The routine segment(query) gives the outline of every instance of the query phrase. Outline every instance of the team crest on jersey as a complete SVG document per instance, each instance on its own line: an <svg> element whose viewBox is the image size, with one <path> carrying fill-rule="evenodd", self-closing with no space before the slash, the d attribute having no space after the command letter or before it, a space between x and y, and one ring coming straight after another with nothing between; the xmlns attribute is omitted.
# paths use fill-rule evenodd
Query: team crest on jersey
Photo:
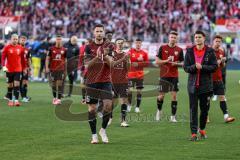
<svg viewBox="0 0 240 160"><path fill-rule="evenodd" d="M29 51L25 50L25 54L29 53L27 52Z"/></svg>
<svg viewBox="0 0 240 160"><path fill-rule="evenodd" d="M17 49L17 55L21 54L20 53L20 49Z"/></svg>
<svg viewBox="0 0 240 160"><path fill-rule="evenodd" d="M165 49L165 53L168 53L167 49L166 51Z"/></svg>
<svg viewBox="0 0 240 160"><path fill-rule="evenodd" d="M64 52L65 51L61 50L61 54L64 54Z"/></svg>
<svg viewBox="0 0 240 160"><path fill-rule="evenodd" d="M132 57L135 57L137 55L133 54L132 53Z"/></svg>
<svg viewBox="0 0 240 160"><path fill-rule="evenodd" d="M175 56L178 56L179 52L177 51L174 52Z"/></svg>
<svg viewBox="0 0 240 160"><path fill-rule="evenodd" d="M53 49L53 53L56 53L55 49L54 51Z"/></svg>
<svg viewBox="0 0 240 160"><path fill-rule="evenodd" d="M13 51L14 50L10 49L10 53L13 53Z"/></svg>

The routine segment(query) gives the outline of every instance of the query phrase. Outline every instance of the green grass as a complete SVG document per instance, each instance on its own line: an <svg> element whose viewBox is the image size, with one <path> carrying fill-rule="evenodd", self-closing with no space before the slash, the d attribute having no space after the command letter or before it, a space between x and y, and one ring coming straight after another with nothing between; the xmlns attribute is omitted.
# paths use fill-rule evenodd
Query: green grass
<svg viewBox="0 0 240 160"><path fill-rule="evenodd" d="M144 98L142 104L142 112L139 119L134 113L130 113L131 118L130 123L131 127L127 128L119 128L119 109L115 110L113 124L109 127L108 132L110 140L110 144L90 145L90 130L86 121L64 121L59 119L55 114L55 107L50 104L52 98L49 86L45 83L31 83L29 89L29 94L32 98L31 103L22 106L18 108L10 108L6 106L6 101L1 98L0 103L0 159L4 160L90 160L96 159L113 160L122 159L127 160L142 159L157 160L161 159L166 160L180 160L207 159L224 160L228 159L237 160L240 156L240 115L240 94L239 96L240 86L238 83L239 76L239 72L235 71L228 71L227 88L227 101L230 114L238 119L232 124L225 124L223 121L223 116L219 107L219 103L215 102L211 104L210 117L211 123L207 125L208 138L207 140L196 142L196 143L188 141L190 135L189 120L188 98L186 90L186 74L181 71L180 86L180 90L178 98L179 104L178 114L181 118L179 123L175 124L169 123L166 118L160 122L153 121L156 109L156 97L150 97ZM80 96L73 96L74 103L71 108L72 113L87 112L87 107L79 104ZM163 107L165 115L170 115L170 96L167 94ZM2 77L0 83L1 88L0 94L2 98L6 91L6 85ZM150 74L146 76L146 81L151 81L158 78L158 74L154 70L154 74ZM99 119L98 124L98 130L100 127L101 121Z"/></svg>

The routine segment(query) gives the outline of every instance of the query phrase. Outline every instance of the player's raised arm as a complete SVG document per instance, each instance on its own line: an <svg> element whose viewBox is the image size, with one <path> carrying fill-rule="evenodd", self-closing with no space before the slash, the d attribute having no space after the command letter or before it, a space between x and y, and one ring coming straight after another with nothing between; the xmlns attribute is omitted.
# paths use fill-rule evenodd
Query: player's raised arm
<svg viewBox="0 0 240 160"><path fill-rule="evenodd" d="M209 59L210 63L208 64L203 64L202 67L201 72L206 73L212 73L216 70L218 66L216 56L213 49L211 49L210 53L209 51L210 54Z"/></svg>
<svg viewBox="0 0 240 160"><path fill-rule="evenodd" d="M88 44L85 49L84 56L84 60L83 60L85 65L87 68L90 67L100 59L101 58L97 55L96 57L93 57L91 54L90 46ZM100 47L98 50L98 54L100 54Z"/></svg>
<svg viewBox="0 0 240 160"><path fill-rule="evenodd" d="M189 50L188 48L185 56L183 68L184 68L185 72L190 73L196 73L197 71L196 64L195 63L191 63L191 61L192 61L194 57L190 57L193 53L192 49L190 47Z"/></svg>
<svg viewBox="0 0 240 160"><path fill-rule="evenodd" d="M169 62L171 59L169 58L165 60L162 60L162 47L160 47L157 55L156 56L155 60L156 64L160 66L161 65L163 65Z"/></svg>

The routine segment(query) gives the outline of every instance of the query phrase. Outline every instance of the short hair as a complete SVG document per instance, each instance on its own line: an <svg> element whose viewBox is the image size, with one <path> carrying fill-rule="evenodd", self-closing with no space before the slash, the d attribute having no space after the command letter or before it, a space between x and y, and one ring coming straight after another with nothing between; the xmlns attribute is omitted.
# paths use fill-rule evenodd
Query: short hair
<svg viewBox="0 0 240 160"><path fill-rule="evenodd" d="M194 37L196 34L200 34L204 37L206 37L205 33L202 31L198 30L194 33Z"/></svg>
<svg viewBox="0 0 240 160"><path fill-rule="evenodd" d="M215 35L213 39L213 40L218 39L224 40L222 39L224 38L220 35Z"/></svg>
<svg viewBox="0 0 240 160"><path fill-rule="evenodd" d="M27 36L23 35L21 35L20 38L28 39L27 38Z"/></svg>
<svg viewBox="0 0 240 160"><path fill-rule="evenodd" d="M15 33L14 32L11 36L11 38L13 37L17 37L19 36Z"/></svg>
<svg viewBox="0 0 240 160"><path fill-rule="evenodd" d="M124 38L123 38L116 38L115 43L120 40L126 41L125 40Z"/></svg>
<svg viewBox="0 0 240 160"><path fill-rule="evenodd" d="M56 38L62 38L62 35L58 34L57 36L56 34Z"/></svg>
<svg viewBox="0 0 240 160"><path fill-rule="evenodd" d="M114 32L110 30L108 30L104 33L107 34L113 34Z"/></svg>
<svg viewBox="0 0 240 160"><path fill-rule="evenodd" d="M142 42L143 41L139 38L138 38L134 41L138 41Z"/></svg>
<svg viewBox="0 0 240 160"><path fill-rule="evenodd" d="M97 28L101 28L105 29L104 25L100 24L96 24L93 29L94 30Z"/></svg>
<svg viewBox="0 0 240 160"><path fill-rule="evenodd" d="M178 36L178 32L173 30L169 32L169 36L171 34Z"/></svg>

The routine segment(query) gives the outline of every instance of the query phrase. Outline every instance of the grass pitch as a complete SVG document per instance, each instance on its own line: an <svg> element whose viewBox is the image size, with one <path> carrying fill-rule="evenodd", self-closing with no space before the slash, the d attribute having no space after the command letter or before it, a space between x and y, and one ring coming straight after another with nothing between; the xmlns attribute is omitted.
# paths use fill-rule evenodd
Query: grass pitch
<svg viewBox="0 0 240 160"><path fill-rule="evenodd" d="M240 155L240 95L240 86L238 83L240 73L237 71L228 71L227 84L227 102L230 114L236 118L235 122L231 124L225 124L223 121L223 116L219 106L219 102L212 102L210 112L210 122L207 126L208 139L203 141L195 142L187 141L190 135L188 98L186 90L187 75L182 70L180 73L180 90L178 98L178 118L179 122L175 124L168 122L168 118L170 115L170 95L166 96L163 107L164 115L163 121L155 122L154 118L156 110L156 97L147 97L143 98L140 116L133 113L128 114L129 124L132 125L128 128L123 128L119 127L119 118L120 114L119 109L114 110L114 119L112 124L107 131L110 140L110 144L104 145L105 144L91 145L90 142L91 135L87 121L65 121L58 118L55 113L55 106L51 105L52 96L49 86L45 83L31 83L29 87L29 94L32 98L31 102L18 108L10 108L6 106L7 102L2 98L6 92L5 81L1 75L0 84L0 147L0 160L92 160L96 159L101 160L116 160L120 159L129 160L157 160L161 159L166 160L183 160L207 159L224 160L228 159L235 160L239 159ZM76 95L72 97L73 103L71 107L71 112L75 114L87 111L87 107L80 104L81 97ZM158 70L153 70L154 74L146 75L146 82L156 81L157 84ZM149 90L156 86L149 86L144 89ZM102 121L98 120L98 130Z"/></svg>

